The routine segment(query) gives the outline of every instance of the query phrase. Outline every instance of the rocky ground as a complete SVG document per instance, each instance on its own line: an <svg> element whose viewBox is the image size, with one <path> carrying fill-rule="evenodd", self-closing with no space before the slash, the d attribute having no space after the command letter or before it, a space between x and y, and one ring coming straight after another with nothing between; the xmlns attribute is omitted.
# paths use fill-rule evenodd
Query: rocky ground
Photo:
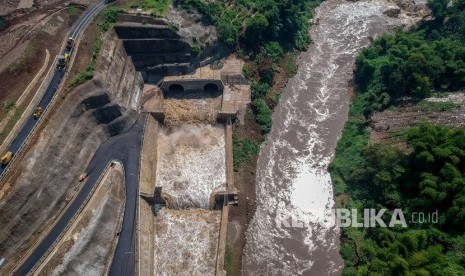
<svg viewBox="0 0 465 276"><path fill-rule="evenodd" d="M14 104L35 76L42 66L46 55L46 48L51 54L51 58L47 66L47 70L55 62L54 59L59 51L67 33L71 26L77 19L83 9L79 8L75 14L70 14L67 9L62 9L48 16L44 14L32 16L25 22L18 24L0 32L0 90L2 90L0 97L0 119L3 119L8 110L7 106ZM39 81L35 88L37 88L41 81ZM58 43L50 43L50 41L55 41ZM28 99L24 103L28 105Z"/></svg>
<svg viewBox="0 0 465 276"><path fill-rule="evenodd" d="M395 107L382 112L375 113L372 117L370 136L370 140L372 143L395 139L401 130L424 122L455 127L461 127L465 126L465 93L441 94L441 97L434 97L428 98L418 103L411 100L406 100Z"/></svg>
<svg viewBox="0 0 465 276"><path fill-rule="evenodd" d="M2 226L0 233L0 249L2 256L9 260L6 266L2 267L2 271L9 271L10 265L28 250L33 243L66 205L79 188L78 176L82 173L98 147L114 132L116 124L119 131L125 131L135 120L135 114L117 106L112 105L108 95L104 91L98 82L92 81L81 87L64 100L41 133L31 143L30 148L17 163L11 174L2 187L3 196L0 200L0 222Z"/></svg>
<svg viewBox="0 0 465 276"><path fill-rule="evenodd" d="M123 168L120 163L115 163L115 166L109 169L109 170L98 186L84 209L78 218L66 233L62 240L56 245L55 249L36 272L37 275L104 275L112 259L113 251L116 245L118 235L117 234L123 209L125 199L124 194L125 190Z"/></svg>

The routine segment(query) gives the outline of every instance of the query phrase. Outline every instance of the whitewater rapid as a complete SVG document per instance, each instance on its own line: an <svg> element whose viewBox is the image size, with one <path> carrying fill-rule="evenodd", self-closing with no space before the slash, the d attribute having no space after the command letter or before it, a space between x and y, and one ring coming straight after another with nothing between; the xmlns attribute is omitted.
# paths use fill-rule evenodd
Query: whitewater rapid
<svg viewBox="0 0 465 276"><path fill-rule="evenodd" d="M395 4L383 0L354 2L341 0L327 0L318 8L315 17L318 24L312 26L310 31L313 43L308 50L299 56L299 69L295 77L290 80L273 115L273 128L261 149L258 164L256 185L257 209L246 234L247 241L244 253L243 266L243 275L340 275L343 267L343 262L339 254L339 229L335 227L332 212L334 204L332 183L327 169L347 118L353 65L357 54L372 38L397 26L409 25L419 19L402 14L397 18L391 18L382 13L389 9L398 8Z"/></svg>

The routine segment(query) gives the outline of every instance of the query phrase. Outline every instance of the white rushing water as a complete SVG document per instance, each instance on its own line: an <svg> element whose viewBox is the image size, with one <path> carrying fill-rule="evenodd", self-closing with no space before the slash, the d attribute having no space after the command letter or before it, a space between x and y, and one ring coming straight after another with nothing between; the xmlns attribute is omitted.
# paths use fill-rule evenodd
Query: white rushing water
<svg viewBox="0 0 465 276"><path fill-rule="evenodd" d="M163 276L182 275L199 276L215 274L216 258L217 254L218 236L221 215L221 211L211 211L199 209L183 210L170 210L165 208L159 213L155 219L154 262L154 275Z"/></svg>
<svg viewBox="0 0 465 276"><path fill-rule="evenodd" d="M388 17L382 13L391 8L398 8L395 4L383 0L361 1L327 0L317 10L318 25L311 26L311 34L313 43L307 52L302 54L299 61L299 69L295 77L290 80L273 115L273 126L265 144L261 147L257 172L257 210L246 234L247 240L243 265L243 275L337 275L341 273L343 263L339 253L339 230L334 225L332 210L334 205L332 184L327 168L333 156L337 140L347 119L349 96L349 83L352 77L352 66L358 52L369 43L369 39L396 26L411 24L414 20L401 13L398 19Z"/></svg>
<svg viewBox="0 0 465 276"><path fill-rule="evenodd" d="M176 201L177 207L181 209L190 208L198 208L209 209L210 199L214 192L225 189L226 177L225 138L224 127L220 126L202 125L184 125L169 134L162 131L159 132L158 141L158 158L156 187L162 187L162 192L167 194Z"/></svg>

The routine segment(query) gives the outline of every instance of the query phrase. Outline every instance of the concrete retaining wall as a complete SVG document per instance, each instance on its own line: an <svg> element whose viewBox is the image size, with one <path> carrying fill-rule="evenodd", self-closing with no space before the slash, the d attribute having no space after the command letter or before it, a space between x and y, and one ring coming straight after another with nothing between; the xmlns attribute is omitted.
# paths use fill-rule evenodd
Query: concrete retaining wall
<svg viewBox="0 0 465 276"><path fill-rule="evenodd" d="M217 79L178 79L176 80L167 80L162 83L161 86L162 91L167 92L169 91L171 86L174 85L180 85L183 87L184 91L204 91L205 84L206 85L211 83L216 85L219 89L219 91L223 91L224 90L224 86L221 80Z"/></svg>

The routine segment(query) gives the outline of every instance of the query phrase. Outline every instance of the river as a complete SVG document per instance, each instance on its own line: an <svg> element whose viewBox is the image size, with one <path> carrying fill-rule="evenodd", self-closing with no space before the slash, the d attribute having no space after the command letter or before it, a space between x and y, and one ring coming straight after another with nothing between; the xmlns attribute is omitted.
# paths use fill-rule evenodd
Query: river
<svg viewBox="0 0 465 276"><path fill-rule="evenodd" d="M247 241L244 253L243 266L243 275L340 275L343 267L343 261L339 254L339 229L334 226L334 219L331 212L334 205L332 182L327 170L348 114L352 70L355 58L362 48L369 44L370 39L395 27L409 25L419 19L417 16L403 12L396 19L383 14L387 9L398 8L394 3L384 0L364 0L360 1L328 0L318 7L315 16L317 24L311 26L310 32L313 42L307 51L300 55L298 72L288 83L279 103L273 114L273 127L261 149L258 162L256 186L257 209L246 234Z"/></svg>

